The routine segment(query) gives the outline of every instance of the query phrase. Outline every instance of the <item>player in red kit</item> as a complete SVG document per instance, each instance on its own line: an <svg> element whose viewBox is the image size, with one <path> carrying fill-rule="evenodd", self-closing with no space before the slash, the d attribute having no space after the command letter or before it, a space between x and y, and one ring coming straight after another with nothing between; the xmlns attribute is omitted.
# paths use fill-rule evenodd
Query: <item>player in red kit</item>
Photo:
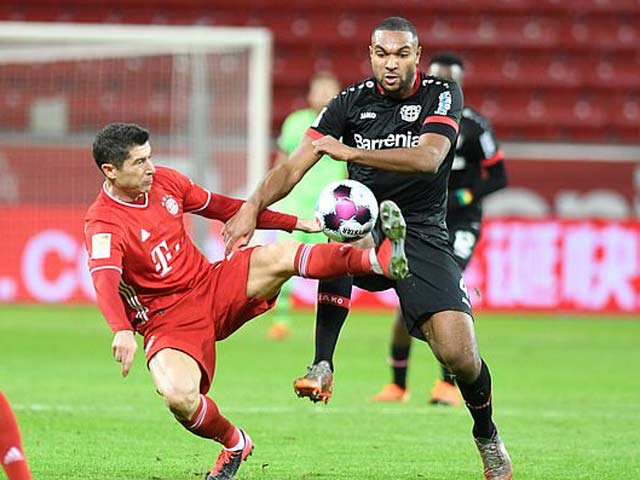
<svg viewBox="0 0 640 480"><path fill-rule="evenodd" d="M85 239L89 254L89 266L100 309L114 333L112 348L115 359L121 364L123 377L127 375L137 348L134 332L142 334L148 367L157 390L176 419L191 433L222 443L223 449L206 480L230 480L254 448L251 438L221 415L214 401L206 395L211 385L215 364L215 342L232 334L246 322L271 308L284 282L294 275L320 279L376 273L395 279L407 273L396 266L407 264L404 249L404 222L397 207L390 201L386 208L397 212L382 226L387 238L378 249L361 249L341 244L309 245L290 240L255 247L236 249L223 260L210 264L189 238L183 224L183 214L192 213L225 222L240 210L254 208L242 201L209 192L175 170L152 165L148 131L136 125L115 123L107 126L96 135L93 145L93 157L105 177L103 188L85 217ZM257 228L314 232L320 230L314 221L266 210L257 215Z"/></svg>
<svg viewBox="0 0 640 480"><path fill-rule="evenodd" d="M24 453L22 446L18 424L15 416L7 399L0 390L0 462L9 480L30 480L32 479Z"/></svg>

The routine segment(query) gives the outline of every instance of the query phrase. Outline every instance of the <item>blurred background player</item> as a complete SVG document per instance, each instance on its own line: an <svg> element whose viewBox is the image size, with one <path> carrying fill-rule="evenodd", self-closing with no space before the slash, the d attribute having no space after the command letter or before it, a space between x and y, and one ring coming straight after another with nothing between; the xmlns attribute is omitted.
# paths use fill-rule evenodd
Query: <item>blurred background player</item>
<svg viewBox="0 0 640 480"><path fill-rule="evenodd" d="M306 131L316 118L322 109L340 90L340 84L335 75L327 71L322 71L313 75L310 81L307 96L308 108L297 110L288 115L283 123L280 135L277 142L278 150L275 164L286 162L290 154L295 150ZM313 218L315 202L323 186L333 181L342 179L346 177L346 169L344 164L335 161L324 155L311 169L289 195L278 203L278 208L301 218ZM274 310L273 322L269 329L269 338L276 339L281 339L289 336L290 322L292 285L293 281L289 280L283 287L277 304ZM319 233L310 233L295 231L290 234L279 232L279 238L292 238L304 243L314 243L326 241L326 237Z"/></svg>
<svg viewBox="0 0 640 480"><path fill-rule="evenodd" d="M20 433L17 421L6 396L0 390L0 462L9 480L30 480L32 479L22 446Z"/></svg>
<svg viewBox="0 0 640 480"><path fill-rule="evenodd" d="M503 160L503 152L499 148L490 125L486 118L469 106L465 106L462 113L454 160L449 181L449 190L446 221L455 259L461 270L465 270L471 259L480 234L482 215L482 199L489 194L506 187L507 177ZM403 402L410 399L406 380L411 339L399 308L392 332L391 353L392 381L373 397L373 401L382 402ZM441 52L431 56L429 73L440 78L451 79L462 84L464 73L464 63L462 58L452 52ZM437 381L431 392L430 403L457 406L461 406L461 397L455 385L455 377L450 370L442 366L442 379Z"/></svg>

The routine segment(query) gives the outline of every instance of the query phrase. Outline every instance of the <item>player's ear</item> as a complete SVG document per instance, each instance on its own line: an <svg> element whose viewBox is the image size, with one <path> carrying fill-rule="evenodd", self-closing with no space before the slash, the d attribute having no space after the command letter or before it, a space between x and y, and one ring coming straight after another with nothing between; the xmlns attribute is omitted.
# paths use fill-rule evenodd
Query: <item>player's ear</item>
<svg viewBox="0 0 640 480"><path fill-rule="evenodd" d="M416 65L420 64L419 63L422 51L422 47L419 45L418 45L416 53Z"/></svg>
<svg viewBox="0 0 640 480"><path fill-rule="evenodd" d="M109 163L105 163L101 165L101 169L103 173L108 179L113 180L115 180L117 167L114 165Z"/></svg>

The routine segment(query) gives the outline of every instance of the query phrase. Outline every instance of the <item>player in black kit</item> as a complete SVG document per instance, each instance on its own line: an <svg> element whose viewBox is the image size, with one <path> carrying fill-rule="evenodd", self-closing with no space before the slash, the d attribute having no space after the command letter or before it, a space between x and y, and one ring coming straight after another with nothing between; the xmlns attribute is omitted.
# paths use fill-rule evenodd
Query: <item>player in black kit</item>
<svg viewBox="0 0 640 480"><path fill-rule="evenodd" d="M462 276L452 252L445 222L447 201L447 184L454 157L454 148L462 112L462 93L457 83L426 75L417 69L421 50L414 26L402 17L389 17L374 28L371 38L370 56L374 77L349 86L327 104L288 161L273 168L233 219L226 223L224 234L227 250L247 244L254 232L257 213L287 194L311 166L324 154L347 163L349 178L362 182L371 189L381 203L379 229L392 232L398 239L406 234L405 248L410 272L408 276L399 275L397 281L387 281L379 276L368 277L356 285L372 290L394 288L397 292L408 331L414 336L428 342L436 357L455 374L463 397L474 420L473 435L484 464L485 479L507 480L512 478L511 460L492 420L491 379L488 368L478 353L470 304ZM353 278L347 277L320 283L316 340L316 357L307 374L294 382L296 392L315 401L329 399L332 387L332 356L340 329L347 315ZM380 239L379 231L375 231L359 243Z"/></svg>
<svg viewBox="0 0 640 480"><path fill-rule="evenodd" d="M488 121L471 107L465 106L462 113L454 160L449 181L448 207L446 221L449 232L449 239L455 259L461 271L465 270L470 261L479 237L482 217L482 199L489 194L507 186L507 177L503 160L503 152L499 148ZM400 310L393 325L390 363L392 367L393 382L385 386L372 400L381 402L401 402L409 400L406 377L411 340ZM451 79L462 85L464 67L463 59L451 52L442 52L431 56L429 73L440 78ZM438 380L431 392L430 403L457 406L461 404L459 392L455 386L455 377L446 366L442 366L442 380Z"/></svg>

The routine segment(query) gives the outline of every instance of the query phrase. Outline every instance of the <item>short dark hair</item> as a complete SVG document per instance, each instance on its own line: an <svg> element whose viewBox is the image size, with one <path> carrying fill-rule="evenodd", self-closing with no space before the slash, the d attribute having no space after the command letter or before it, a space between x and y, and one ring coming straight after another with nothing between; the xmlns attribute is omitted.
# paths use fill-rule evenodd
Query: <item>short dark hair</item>
<svg viewBox="0 0 640 480"><path fill-rule="evenodd" d="M94 159L99 169L104 164L112 164L118 168L122 167L123 163L127 158L131 148L138 145L143 145L149 140L149 132L143 128L135 124L121 123L111 123L98 132L94 139L92 149Z"/></svg>
<svg viewBox="0 0 640 480"><path fill-rule="evenodd" d="M464 70L464 62L462 58L455 53L451 51L442 51L434 54L430 59L429 64L437 63L442 65L449 66L457 65Z"/></svg>
<svg viewBox="0 0 640 480"><path fill-rule="evenodd" d="M419 41L417 32L413 24L405 18L401 17L393 16L395 17L388 17L381 21L372 31L372 35L377 31L383 30L392 31L402 31L411 33L417 42Z"/></svg>

